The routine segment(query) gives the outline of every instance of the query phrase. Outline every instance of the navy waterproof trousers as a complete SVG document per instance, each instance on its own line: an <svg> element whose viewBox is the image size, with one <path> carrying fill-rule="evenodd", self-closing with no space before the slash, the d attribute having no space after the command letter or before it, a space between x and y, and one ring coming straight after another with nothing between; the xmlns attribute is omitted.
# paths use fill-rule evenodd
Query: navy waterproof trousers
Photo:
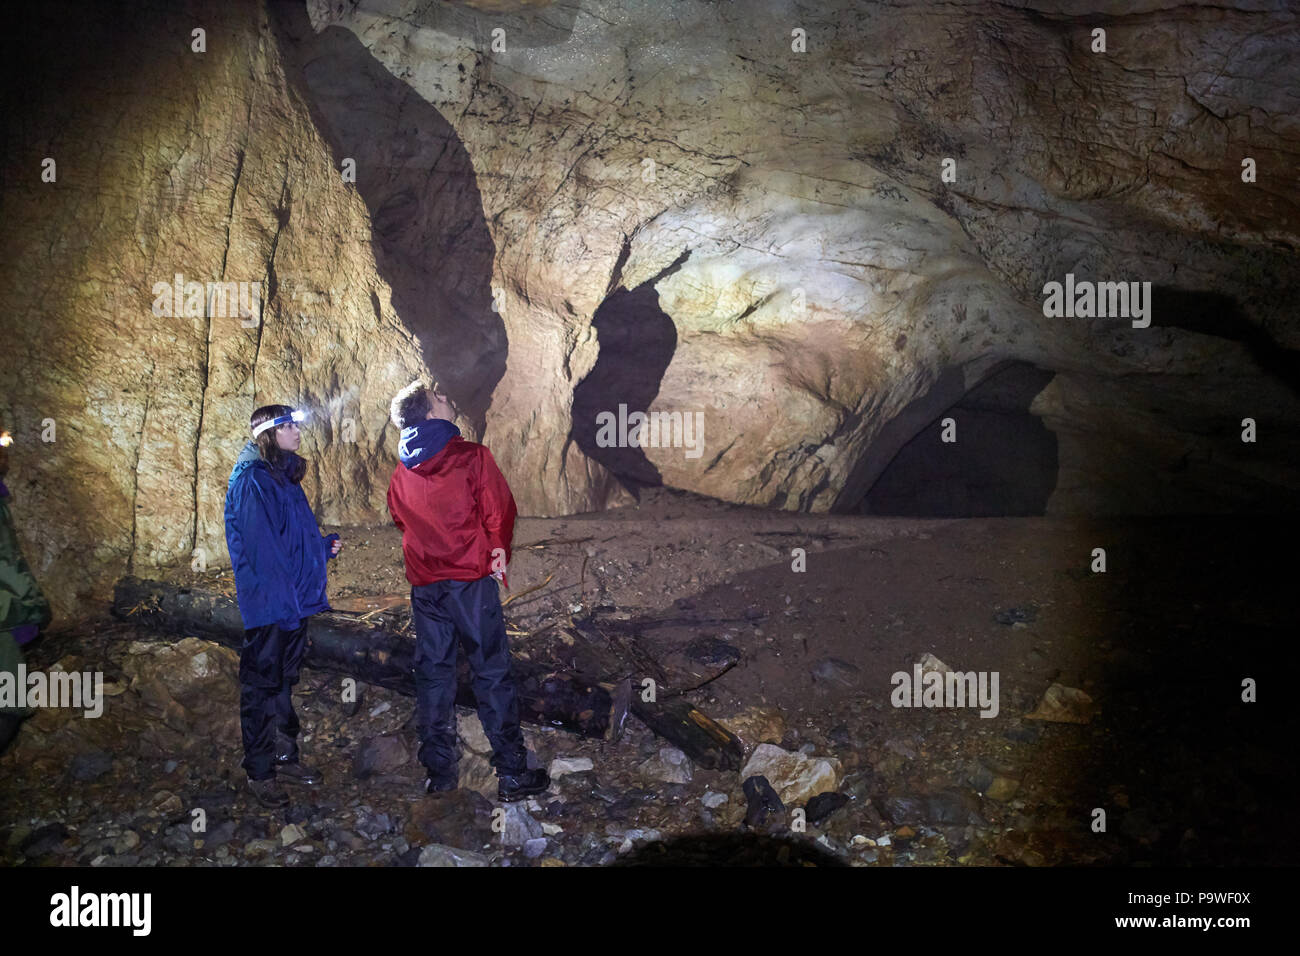
<svg viewBox="0 0 1300 956"><path fill-rule="evenodd" d="M490 575L473 582L443 581L413 586L411 598L416 635L414 669L417 697L417 728L421 743L418 757L434 780L455 782L457 760L454 703L457 687L457 647L464 647L472 675L478 716L494 752L490 762L499 776L521 774L527 769L527 756L519 720L518 694L509 668L511 662L497 582Z"/></svg>
<svg viewBox="0 0 1300 956"><path fill-rule="evenodd" d="M297 629L287 630L273 624L246 630L240 657L239 675L241 688L240 699L241 728L244 751L243 766L251 780L261 780L274 776L278 731L290 740L288 757L290 763L297 760L296 738L300 728L298 718L292 706L291 689L298 682L301 663L306 650L308 618L302 618Z"/></svg>

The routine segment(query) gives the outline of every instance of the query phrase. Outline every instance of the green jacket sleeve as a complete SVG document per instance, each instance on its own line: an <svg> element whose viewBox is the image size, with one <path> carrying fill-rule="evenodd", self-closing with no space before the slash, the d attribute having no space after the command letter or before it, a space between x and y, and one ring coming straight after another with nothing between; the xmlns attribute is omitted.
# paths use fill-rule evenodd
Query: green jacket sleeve
<svg viewBox="0 0 1300 956"><path fill-rule="evenodd" d="M31 572L19 548L7 498L0 497L0 631L8 631L26 624L35 623L42 628L49 623L51 615L50 605Z"/></svg>

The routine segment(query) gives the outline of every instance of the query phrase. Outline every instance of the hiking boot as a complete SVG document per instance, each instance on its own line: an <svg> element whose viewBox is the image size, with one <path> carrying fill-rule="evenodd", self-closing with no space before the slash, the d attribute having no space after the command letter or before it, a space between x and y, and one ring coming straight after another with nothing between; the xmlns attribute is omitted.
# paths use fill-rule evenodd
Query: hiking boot
<svg viewBox="0 0 1300 956"><path fill-rule="evenodd" d="M276 775L287 782L305 785L315 785L321 781L321 773L315 768L296 762L276 762Z"/></svg>
<svg viewBox="0 0 1300 956"><path fill-rule="evenodd" d="M437 777L430 777L425 779L425 792L430 794L437 793L455 791L458 787L458 782L455 778Z"/></svg>
<svg viewBox="0 0 1300 956"><path fill-rule="evenodd" d="M248 784L250 790L259 803L264 807L277 808L287 806L290 800L275 776L262 780L255 780L249 779Z"/></svg>
<svg viewBox="0 0 1300 956"><path fill-rule="evenodd" d="M550 784L550 778L546 769L538 768L524 771L518 774L499 775L498 799L503 802L513 802L546 791Z"/></svg>

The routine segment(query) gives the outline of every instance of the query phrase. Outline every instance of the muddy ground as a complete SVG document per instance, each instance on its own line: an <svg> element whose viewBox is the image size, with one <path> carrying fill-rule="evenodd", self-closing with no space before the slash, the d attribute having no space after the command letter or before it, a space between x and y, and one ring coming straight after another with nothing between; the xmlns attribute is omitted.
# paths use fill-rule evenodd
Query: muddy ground
<svg viewBox="0 0 1300 956"><path fill-rule="evenodd" d="M324 769L322 786L295 790L289 810L262 810L243 790L232 654L203 699L172 707L153 683L127 680L156 636L103 614L52 631L28 649L28 668L102 669L116 692L95 722L51 709L37 712L0 762L0 863L47 865L398 865L449 861L493 865L598 865L619 862L810 862L853 865L1282 864L1296 857L1294 747L1275 749L1295 719L1241 700L1243 678L1274 695L1297 633L1294 587L1296 520L1216 517L1083 519L1017 518L932 520L800 515L735 507L670 491L644 494L641 505L592 515L519 519L507 598L554 577L506 607L516 649L526 651L529 631L571 613L669 620L641 633L648 646L666 651L705 636L739 648L741 663L688 698L719 721L746 713L749 745L761 739L840 762L843 804L799 833L790 807L747 830L741 774L690 767L690 781L665 783L659 741L633 718L622 741L587 740L548 728L527 727L528 745L543 766L560 757L591 759L593 769L557 776L549 793L500 815L472 740L476 718L462 709L466 756L480 776L452 795L425 796L415 754L411 699L367 686L359 710L341 703L336 676L306 671L298 695L304 759ZM928 653L956 670L999 674L998 713L981 718L979 708L892 707L893 676ZM396 528L338 528L346 547L331 569L330 597L407 592ZM1027 718L1052 684L1084 691L1095 702L1085 724ZM182 570L154 574L232 590L229 573ZM1105 548L1106 572L1092 571L1095 548ZM792 569L795 548L806 549L806 571ZM205 831L194 829L194 808L204 809Z"/></svg>

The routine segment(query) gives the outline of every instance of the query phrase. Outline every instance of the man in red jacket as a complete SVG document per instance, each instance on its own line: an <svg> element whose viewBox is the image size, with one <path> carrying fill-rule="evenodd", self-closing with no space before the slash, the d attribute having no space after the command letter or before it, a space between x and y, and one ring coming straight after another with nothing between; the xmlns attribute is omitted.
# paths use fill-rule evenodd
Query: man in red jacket
<svg viewBox="0 0 1300 956"><path fill-rule="evenodd" d="M454 708L458 644L465 646L472 673L479 719L493 750L491 763L498 773L498 799L511 802L548 789L550 781L545 769L528 770L497 579L504 585L517 508L506 481L485 445L464 440L452 422L456 410L446 395L414 382L392 399L391 418L400 431L399 464L392 475L387 496L389 511L403 534L403 551L416 633L414 668L417 693L417 727L421 742L419 758L428 771L427 792L454 790L458 782Z"/></svg>

